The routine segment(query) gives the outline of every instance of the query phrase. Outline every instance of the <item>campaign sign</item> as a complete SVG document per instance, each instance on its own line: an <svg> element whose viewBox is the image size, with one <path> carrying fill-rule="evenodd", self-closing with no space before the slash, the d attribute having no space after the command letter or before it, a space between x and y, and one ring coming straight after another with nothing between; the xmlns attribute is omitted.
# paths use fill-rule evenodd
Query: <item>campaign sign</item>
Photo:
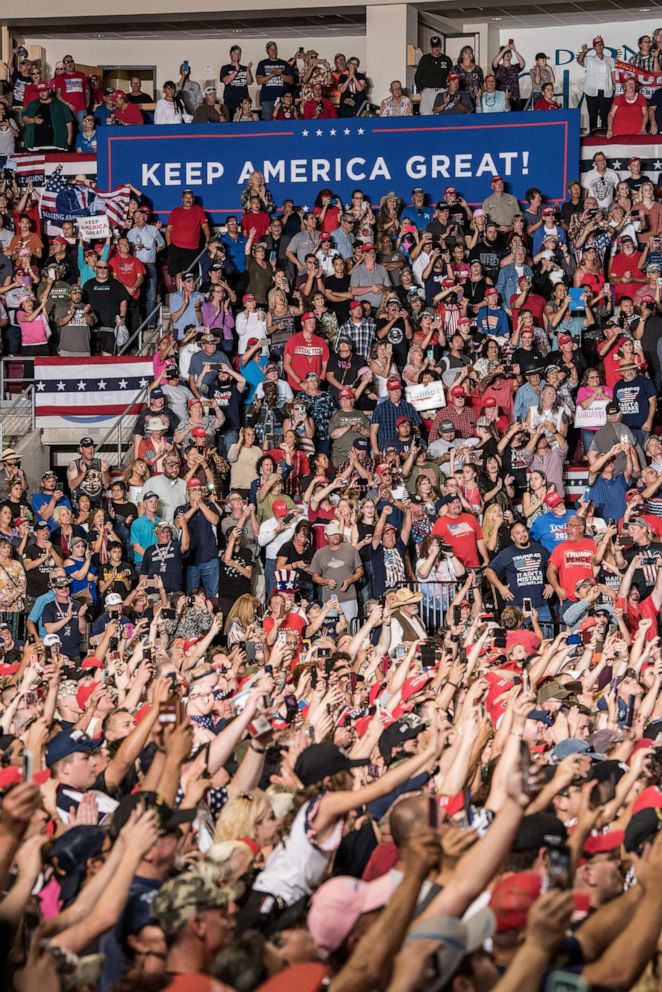
<svg viewBox="0 0 662 992"><path fill-rule="evenodd" d="M103 214L97 216L77 218L77 226L85 241L89 242L108 237L110 233L110 227L107 215Z"/></svg>
<svg viewBox="0 0 662 992"><path fill-rule="evenodd" d="M361 187L377 206L380 197L392 190L409 204L413 187L422 186L434 199L441 199L445 185L453 185L470 204L477 205L490 195L492 177L502 176L507 190L522 200L528 187L539 186L548 202L565 201L568 181L578 174L579 144L579 110L449 117L371 118L205 125L109 127L98 128L98 186L109 191L123 183L131 183L147 196L158 214L165 215L181 203L181 190L190 186L205 209L219 224L227 214L241 212L241 193L254 169L262 172L278 206L288 197L299 207L310 208L319 189L330 187L341 203L350 203L352 190Z"/></svg>
<svg viewBox="0 0 662 992"><path fill-rule="evenodd" d="M406 387L406 398L414 407L418 412L444 407L446 403L443 383L439 381L433 381L426 385L420 384Z"/></svg>

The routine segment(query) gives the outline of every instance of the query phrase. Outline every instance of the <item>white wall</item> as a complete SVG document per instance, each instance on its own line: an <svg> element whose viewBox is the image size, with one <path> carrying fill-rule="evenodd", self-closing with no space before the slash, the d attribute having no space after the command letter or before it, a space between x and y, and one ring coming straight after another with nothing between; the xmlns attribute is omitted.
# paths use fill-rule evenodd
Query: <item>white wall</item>
<svg viewBox="0 0 662 992"><path fill-rule="evenodd" d="M191 78L203 85L208 82L218 82L220 66L229 62L229 49L234 44L241 44L243 64L253 61L254 70L260 60L266 56L264 39L252 39L233 35L226 38L215 35L208 40L168 38L158 39L96 39L73 42L62 39L43 39L26 35L25 45L39 45L46 50L49 76L53 74L53 65L67 53L84 64L104 66L155 66L157 83L162 86L164 81L179 78L179 66L184 59L188 59L192 68ZM334 37L330 39L319 37L289 41L278 39L279 55L284 58L290 58L301 44L307 51L312 48L333 65L334 54L342 51L347 57L355 55L361 60L361 70L366 66L366 36Z"/></svg>
<svg viewBox="0 0 662 992"><path fill-rule="evenodd" d="M557 92L560 92L564 71L569 73L570 106L576 106L583 89L585 73L576 60L576 54L584 43L591 47L592 38L601 34L612 56L627 60L638 51L637 38L647 33L652 34L656 27L662 26L662 15L659 20L631 20L620 22L607 22L601 25L571 25L565 28L558 26L546 28L513 29L501 28L499 34L499 45L506 44L509 38L513 37L517 49L525 60L527 69L533 65L536 53L543 51L549 56L556 75ZM528 82L523 88L524 93L529 93ZM497 53L492 51L490 58Z"/></svg>

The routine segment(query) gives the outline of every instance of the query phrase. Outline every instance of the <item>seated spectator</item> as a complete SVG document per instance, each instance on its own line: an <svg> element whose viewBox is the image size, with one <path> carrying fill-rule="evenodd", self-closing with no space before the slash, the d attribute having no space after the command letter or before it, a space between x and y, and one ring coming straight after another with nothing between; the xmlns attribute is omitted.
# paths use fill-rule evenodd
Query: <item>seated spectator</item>
<svg viewBox="0 0 662 992"><path fill-rule="evenodd" d="M396 80L389 85L389 96L385 98L381 101L379 113L379 117L392 117L413 116L413 108L411 100L408 96L404 94L402 85L400 81Z"/></svg>
<svg viewBox="0 0 662 992"><path fill-rule="evenodd" d="M323 86L319 83L313 83L311 90L311 97L303 105L303 111L302 115L304 119L336 118L338 114L335 108L330 100L323 96Z"/></svg>

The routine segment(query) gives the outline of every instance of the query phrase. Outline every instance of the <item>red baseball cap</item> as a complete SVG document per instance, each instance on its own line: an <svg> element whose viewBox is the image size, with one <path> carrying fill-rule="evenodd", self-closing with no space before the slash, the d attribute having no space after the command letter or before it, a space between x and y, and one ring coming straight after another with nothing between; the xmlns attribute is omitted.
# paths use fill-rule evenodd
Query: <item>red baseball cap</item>
<svg viewBox="0 0 662 992"><path fill-rule="evenodd" d="M451 278L444 278L442 281L442 288L449 288L455 286L455 280Z"/></svg>
<svg viewBox="0 0 662 992"><path fill-rule="evenodd" d="M37 91L40 92L48 91L49 87L48 83L44 82L41 82L37 84Z"/></svg>
<svg viewBox="0 0 662 992"><path fill-rule="evenodd" d="M497 401L492 397L486 397L481 404L481 409L493 408L497 407Z"/></svg>
<svg viewBox="0 0 662 992"><path fill-rule="evenodd" d="M184 653L188 651L196 644L204 638L201 637L196 637L185 640L183 643L183 647Z"/></svg>
<svg viewBox="0 0 662 992"><path fill-rule="evenodd" d="M202 483L194 476L188 480L186 487L187 490L195 488L202 488Z"/></svg>
<svg viewBox="0 0 662 992"><path fill-rule="evenodd" d="M461 385L457 385L452 387L450 391L450 395L456 397L466 397L467 395L464 389Z"/></svg>
<svg viewBox="0 0 662 992"><path fill-rule="evenodd" d="M561 334L558 339L559 345L567 344L573 342L572 336L568 334Z"/></svg>
<svg viewBox="0 0 662 992"><path fill-rule="evenodd" d="M366 243L361 246L361 252L365 253L376 250L374 244L370 243Z"/></svg>
<svg viewBox="0 0 662 992"><path fill-rule="evenodd" d="M311 311L307 311L302 315L301 320L302 322L307 320L310 319L316 320L315 314Z"/></svg>
<svg viewBox="0 0 662 992"><path fill-rule="evenodd" d="M545 505L551 508L558 506L564 502L563 498L557 493L552 491L546 494L544 501Z"/></svg>
<svg viewBox="0 0 662 992"><path fill-rule="evenodd" d="M387 463L380 463L375 470L376 474L381 475L387 471L391 471L391 465Z"/></svg>
<svg viewBox="0 0 662 992"><path fill-rule="evenodd" d="M256 300L254 294L250 293L245 293L242 298L242 302L245 303L252 300Z"/></svg>
<svg viewBox="0 0 662 992"><path fill-rule="evenodd" d="M57 236L52 239L51 243L54 244L68 245L67 239L62 236Z"/></svg>
<svg viewBox="0 0 662 992"><path fill-rule="evenodd" d="M449 194L447 193L452 193L456 192L456 187L454 186L446 186L444 189L444 195Z"/></svg>
<svg viewBox="0 0 662 992"><path fill-rule="evenodd" d="M584 854L594 855L600 853L606 853L618 849L624 840L625 834L625 830L614 830L606 833L590 836L585 841L582 849ZM662 793L659 794L662 800Z"/></svg>
<svg viewBox="0 0 662 992"><path fill-rule="evenodd" d="M247 347L252 347L258 344L260 339L253 337L247 340Z"/></svg>
<svg viewBox="0 0 662 992"><path fill-rule="evenodd" d="M409 423L409 418L408 418L404 416L401 416L396 419L395 424L396 428L402 424Z"/></svg>
<svg viewBox="0 0 662 992"><path fill-rule="evenodd" d="M386 385L388 390L402 389L402 383L400 379L394 377L390 377L387 381Z"/></svg>
<svg viewBox="0 0 662 992"><path fill-rule="evenodd" d="M542 216L553 216L555 213L555 209L552 207L547 207L543 208L541 212Z"/></svg>
<svg viewBox="0 0 662 992"><path fill-rule="evenodd" d="M339 398L347 398L354 399L354 394L352 389L348 388L342 389L339 393Z"/></svg>
<svg viewBox="0 0 662 992"><path fill-rule="evenodd" d="M485 296L491 295L498 295L498 290L494 287L488 287L485 291Z"/></svg>
<svg viewBox="0 0 662 992"><path fill-rule="evenodd" d="M529 910L541 893L542 877L534 872L520 872L506 876L498 881L492 891L490 902L490 907L497 918L497 932L504 932L522 929L526 924Z"/></svg>
<svg viewBox="0 0 662 992"><path fill-rule="evenodd" d="M83 661L81 665L81 670L94 669L102 669L102 663L95 655L91 655L86 657Z"/></svg>
<svg viewBox="0 0 662 992"><path fill-rule="evenodd" d="M197 426L191 429L191 435L194 437L200 437L204 438L206 435L205 427Z"/></svg>
<svg viewBox="0 0 662 992"><path fill-rule="evenodd" d="M491 185L493 185L497 183L498 182L504 182L503 178L498 175L496 175L492 177L491 181Z"/></svg>
<svg viewBox="0 0 662 992"><path fill-rule="evenodd" d="M360 301L356 300L352 300L349 305L349 308L352 309L361 308L361 304Z"/></svg>
<svg viewBox="0 0 662 992"><path fill-rule="evenodd" d="M289 511L289 507L285 500L278 499L273 502L272 507L272 512L275 517L280 519L287 515Z"/></svg>

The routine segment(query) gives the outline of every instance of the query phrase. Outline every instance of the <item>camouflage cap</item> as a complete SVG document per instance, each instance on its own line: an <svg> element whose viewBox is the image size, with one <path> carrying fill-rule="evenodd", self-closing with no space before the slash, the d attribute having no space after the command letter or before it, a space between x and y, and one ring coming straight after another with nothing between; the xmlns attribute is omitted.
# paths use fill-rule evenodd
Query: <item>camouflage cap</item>
<svg viewBox="0 0 662 992"><path fill-rule="evenodd" d="M60 700L69 696L76 696L79 687L77 682L71 679L66 679L59 683L57 695L57 699Z"/></svg>
<svg viewBox="0 0 662 992"><path fill-rule="evenodd" d="M188 922L204 911L215 908L225 908L233 902L235 895L232 889L212 885L195 873L186 873L178 876L165 883L158 891L151 904L151 914L154 921L160 926L167 938L172 937Z"/></svg>

